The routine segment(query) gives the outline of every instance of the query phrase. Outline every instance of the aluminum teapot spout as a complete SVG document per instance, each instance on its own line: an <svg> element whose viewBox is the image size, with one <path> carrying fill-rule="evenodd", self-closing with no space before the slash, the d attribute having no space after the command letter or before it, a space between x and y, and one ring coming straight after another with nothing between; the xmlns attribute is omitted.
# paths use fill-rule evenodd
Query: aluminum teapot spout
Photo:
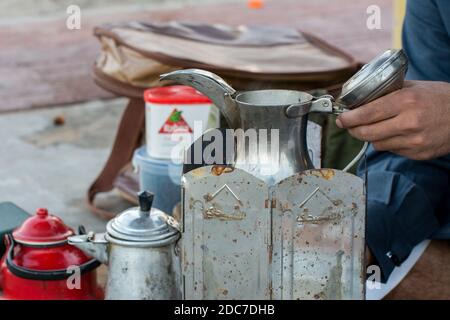
<svg viewBox="0 0 450 320"><path fill-rule="evenodd" d="M91 256L99 261L104 264L108 264L108 255L107 246L108 242L105 238L105 233L95 234L92 232L87 233L89 234L84 234L80 235L72 236L68 238L68 243L78 248L84 252L88 255Z"/></svg>
<svg viewBox="0 0 450 320"><path fill-rule="evenodd" d="M236 91L221 78L215 74L201 69L186 69L184 70L177 70L160 76L160 80L171 80L194 88L205 95L214 102L214 103L220 110L231 128L240 128L240 118L238 109L234 99Z"/></svg>

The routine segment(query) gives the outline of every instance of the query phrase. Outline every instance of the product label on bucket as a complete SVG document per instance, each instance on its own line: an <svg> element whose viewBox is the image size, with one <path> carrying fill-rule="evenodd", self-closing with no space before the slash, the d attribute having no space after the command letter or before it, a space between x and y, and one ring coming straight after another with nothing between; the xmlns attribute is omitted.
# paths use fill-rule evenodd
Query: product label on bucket
<svg viewBox="0 0 450 320"><path fill-rule="evenodd" d="M180 111L175 108L162 126L159 131L160 134L167 134L188 133L193 133L192 129L182 116L182 111Z"/></svg>
<svg viewBox="0 0 450 320"><path fill-rule="evenodd" d="M183 158L183 150L189 147L195 137L201 135L205 129L214 128L219 127L219 113L217 108L211 103L182 104L157 104L146 101L146 134L147 152L151 157L159 159L170 159L178 161Z"/></svg>

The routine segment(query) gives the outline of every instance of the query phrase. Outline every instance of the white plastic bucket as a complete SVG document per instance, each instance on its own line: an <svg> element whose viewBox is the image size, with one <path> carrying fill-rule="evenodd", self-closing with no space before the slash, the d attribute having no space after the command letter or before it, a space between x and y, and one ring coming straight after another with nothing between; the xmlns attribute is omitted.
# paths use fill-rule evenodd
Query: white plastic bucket
<svg viewBox="0 0 450 320"><path fill-rule="evenodd" d="M170 160L180 163L183 157L183 150L189 147L194 140L195 136L200 136L206 129L219 127L219 114L218 110L207 97L190 87L176 85L149 89L145 91L144 96L146 104L146 133L147 153L151 158Z"/></svg>

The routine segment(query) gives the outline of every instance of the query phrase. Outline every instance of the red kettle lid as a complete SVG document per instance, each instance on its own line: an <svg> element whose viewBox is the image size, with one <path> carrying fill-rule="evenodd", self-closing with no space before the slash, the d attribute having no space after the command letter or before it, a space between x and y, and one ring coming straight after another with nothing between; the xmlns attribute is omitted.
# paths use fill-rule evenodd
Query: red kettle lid
<svg viewBox="0 0 450 320"><path fill-rule="evenodd" d="M63 222L59 217L49 214L47 209L41 208L37 210L35 215L25 220L23 224L13 232L13 236L14 240L22 244L37 245L51 245L67 241L68 237L74 234L74 231Z"/></svg>

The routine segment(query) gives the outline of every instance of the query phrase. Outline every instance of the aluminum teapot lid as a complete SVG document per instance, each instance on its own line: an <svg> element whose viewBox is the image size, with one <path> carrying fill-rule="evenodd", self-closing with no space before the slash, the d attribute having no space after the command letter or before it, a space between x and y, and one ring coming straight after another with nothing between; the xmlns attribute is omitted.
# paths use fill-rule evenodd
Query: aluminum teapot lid
<svg viewBox="0 0 450 320"><path fill-rule="evenodd" d="M139 203L139 207L130 208L122 213L107 224L107 233L113 240L115 239L130 242L134 242L145 243L152 246L163 246L177 240L179 236L178 223L171 217L160 210L152 207L154 195L146 191L138 193Z"/></svg>
<svg viewBox="0 0 450 320"><path fill-rule="evenodd" d="M375 58L367 64L358 72L347 81L343 86L342 91L337 101L345 105L347 108L352 109L369 102L384 95L401 88L403 84L404 77L406 73L408 64L408 60L403 50L390 49Z"/></svg>

